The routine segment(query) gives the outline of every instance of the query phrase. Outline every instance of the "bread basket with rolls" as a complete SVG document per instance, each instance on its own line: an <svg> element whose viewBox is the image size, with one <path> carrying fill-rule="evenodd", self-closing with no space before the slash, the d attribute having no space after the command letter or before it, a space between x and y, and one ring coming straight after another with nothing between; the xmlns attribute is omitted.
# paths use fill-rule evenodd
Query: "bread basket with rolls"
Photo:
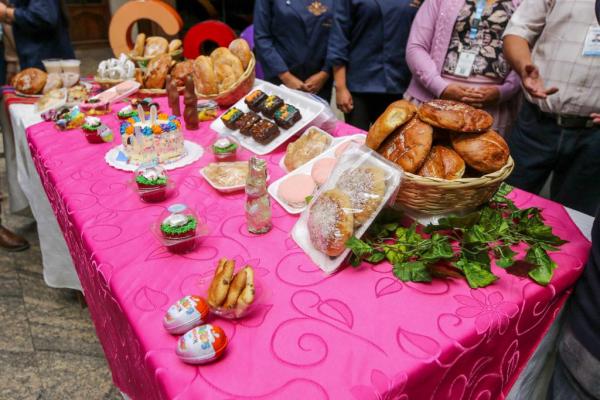
<svg viewBox="0 0 600 400"><path fill-rule="evenodd" d="M492 129L493 117L486 112L462 103L444 100L433 100L418 107L404 99L391 103L370 129L365 144L402 168L406 174L396 199L397 206L413 213L431 215L440 215L473 209L487 202L513 170L514 163L510 155L508 146L502 137Z"/></svg>
<svg viewBox="0 0 600 400"><path fill-rule="evenodd" d="M247 42L243 39L236 39L230 43L229 48L221 47L213 51L210 56L199 56L194 62L193 71L196 93L200 100L213 100L222 107L229 107L250 92L254 84L255 78L255 58Z"/></svg>
<svg viewBox="0 0 600 400"><path fill-rule="evenodd" d="M168 40L162 37L155 36L147 37L143 32L137 35L134 45L134 48L128 54L129 58L136 63L137 67L144 69L148 67L148 63L154 58L163 54L168 54L174 60L178 60L182 59L183 50L181 40L177 39L174 39L169 42Z"/></svg>

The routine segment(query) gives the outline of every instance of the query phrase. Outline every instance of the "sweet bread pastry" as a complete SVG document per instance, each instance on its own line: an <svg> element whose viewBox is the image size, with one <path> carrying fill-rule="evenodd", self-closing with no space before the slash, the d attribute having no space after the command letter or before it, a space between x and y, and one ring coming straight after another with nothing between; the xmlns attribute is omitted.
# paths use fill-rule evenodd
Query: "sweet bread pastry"
<svg viewBox="0 0 600 400"><path fill-rule="evenodd" d="M154 57L159 55L166 54L168 49L169 43L165 38L156 36L151 37L147 37L144 50L144 57Z"/></svg>
<svg viewBox="0 0 600 400"><path fill-rule="evenodd" d="M168 45L168 52L171 53L172 53L178 50L182 47L182 41L178 39L173 39Z"/></svg>
<svg viewBox="0 0 600 400"><path fill-rule="evenodd" d="M235 307L238 299L246 284L247 275L245 271L241 270L235 275L232 281L225 301L222 306L223 308L227 309L231 309Z"/></svg>
<svg viewBox="0 0 600 400"><path fill-rule="evenodd" d="M244 272L246 275L246 284L239 297L237 301L237 307L238 312L242 312L249 306L254 302L255 296L254 271L251 267L247 266L240 272Z"/></svg>
<svg viewBox="0 0 600 400"><path fill-rule="evenodd" d="M228 260L224 258L219 261L215 274L208 291L208 302L211 307L220 307L225 301L227 297L233 276L235 264L233 260Z"/></svg>
<svg viewBox="0 0 600 400"><path fill-rule="evenodd" d="M455 151L447 147L438 145L434 145L432 148L423 165L418 172L418 175L426 177L432 177L450 180L458 179L462 177L465 171L465 162Z"/></svg>
<svg viewBox="0 0 600 400"><path fill-rule="evenodd" d="M463 158L467 165L478 171L486 174L497 171L505 165L508 160L510 153L508 145L500 135L491 129L481 134L452 134L451 139L454 150Z"/></svg>
<svg viewBox="0 0 600 400"><path fill-rule="evenodd" d="M254 90L249 94L245 97L244 101L247 106L251 110L255 112L259 112L263 101L268 97L263 91L259 90Z"/></svg>
<svg viewBox="0 0 600 400"><path fill-rule="evenodd" d="M132 55L135 56L140 57L144 55L144 51L146 40L146 35L143 33L139 33L136 37L135 43L134 47L132 51Z"/></svg>
<svg viewBox="0 0 600 400"><path fill-rule="evenodd" d="M259 143L264 145L270 143L276 137L280 134L279 128L272 122L265 119L261 119L250 128L251 135L255 141Z"/></svg>
<svg viewBox="0 0 600 400"><path fill-rule="evenodd" d="M435 127L446 129L458 132L470 132L474 133L486 131L492 127L493 123L493 117L484 110L478 109L464 103L448 100L433 100L422 104L418 111L418 115L421 120Z"/></svg>
<svg viewBox="0 0 600 400"><path fill-rule="evenodd" d="M144 87L148 89L163 89L165 86L167 76L171 66L172 60L171 56L167 54L161 54L151 60L148 64L147 72L146 77L144 83Z"/></svg>
<svg viewBox="0 0 600 400"><path fill-rule="evenodd" d="M244 39L239 38L232 41L229 45L229 49L241 62L243 68L245 71L249 64L252 57L252 53L248 44Z"/></svg>
<svg viewBox="0 0 600 400"><path fill-rule="evenodd" d="M317 199L312 202L309 207L307 226L311 243L319 251L329 256L334 257L338 256L344 252L346 241L353 235L354 229L354 218L351 211L352 203L349 195L338 189L332 189L322 193Z"/></svg>
<svg viewBox="0 0 600 400"><path fill-rule="evenodd" d="M240 130L240 133L246 136L251 136L251 127L255 124L262 119L254 112L250 111L239 118L236 123L236 127Z"/></svg>
<svg viewBox="0 0 600 400"><path fill-rule="evenodd" d="M385 175L383 170L374 166L363 166L346 170L340 177L335 187L348 195L351 201L351 211L354 217L354 225L359 226L366 222L373 214L382 202L386 190Z"/></svg>
<svg viewBox="0 0 600 400"><path fill-rule="evenodd" d="M237 124L239 119L245 114L240 110L235 107L232 107L226 112L221 116L221 120L228 129L235 130L238 128Z"/></svg>
<svg viewBox="0 0 600 400"><path fill-rule="evenodd" d="M378 150L383 157L399 165L405 171L411 173L416 173L422 165L430 151L432 144L432 138L433 130L431 126L421 121L414 116L410 121L397 130L388 137Z"/></svg>
<svg viewBox="0 0 600 400"><path fill-rule="evenodd" d="M26 68L15 75L12 81L12 86L14 86L17 91L26 94L32 95L41 93L45 85L47 80L47 76L46 72L36 68Z"/></svg>
<svg viewBox="0 0 600 400"><path fill-rule="evenodd" d="M272 119L275 113L280 107L284 105L284 101L279 97L275 95L269 95L263 102L261 106L261 110L262 114L268 118Z"/></svg>
<svg viewBox="0 0 600 400"><path fill-rule="evenodd" d="M182 62L177 63L172 69L170 74L177 87L185 87L185 82L188 76L193 74L193 67L194 63L190 59Z"/></svg>
<svg viewBox="0 0 600 400"><path fill-rule="evenodd" d="M289 129L298 121L302 118L300 111L295 107L289 104L285 104L276 110L273 117L277 125L284 129Z"/></svg>
<svg viewBox="0 0 600 400"><path fill-rule="evenodd" d="M198 56L194 62L193 67L193 73L196 92L205 95L217 94L219 91L216 74L215 73L212 58L205 56Z"/></svg>
<svg viewBox="0 0 600 400"><path fill-rule="evenodd" d="M219 91L220 92L226 91L238 82L244 71L241 61L231 53L229 49L221 47L214 50L210 56L213 62L215 75L217 80Z"/></svg>
<svg viewBox="0 0 600 400"><path fill-rule="evenodd" d="M387 137L398 128L410 120L416 114L416 106L405 100L400 100L390 104L383 113L370 128L365 142L366 146L374 150L377 150Z"/></svg>
<svg viewBox="0 0 600 400"><path fill-rule="evenodd" d="M296 174L298 175L293 175L284 180L278 187L277 194L286 204L293 208L301 208L305 207L307 203L306 201L307 197L312 195L316 188L315 182L309 175L303 174Z"/></svg>
<svg viewBox="0 0 600 400"><path fill-rule="evenodd" d="M286 153L284 160L284 164L288 171L292 171L321 154L329 147L331 141L329 136L311 127L308 132L295 141L291 143L287 146Z"/></svg>

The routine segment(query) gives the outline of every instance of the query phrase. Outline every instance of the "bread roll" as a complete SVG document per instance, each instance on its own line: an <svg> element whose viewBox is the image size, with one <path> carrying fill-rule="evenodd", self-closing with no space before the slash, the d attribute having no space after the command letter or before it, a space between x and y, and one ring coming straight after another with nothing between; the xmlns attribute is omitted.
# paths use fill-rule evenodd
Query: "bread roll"
<svg viewBox="0 0 600 400"><path fill-rule="evenodd" d="M421 121L416 117L412 117L414 118L390 135L379 149L378 152L385 158L399 165L405 172L414 173L421 167L430 151L432 146L433 128L429 125Z"/></svg>
<svg viewBox="0 0 600 400"><path fill-rule="evenodd" d="M143 33L139 33L136 38L134 47L132 51L132 55L135 56L139 57L143 56L144 52L145 45L146 39L146 35Z"/></svg>
<svg viewBox="0 0 600 400"><path fill-rule="evenodd" d="M184 87L188 75L193 75L193 66L194 62L190 60L187 60L182 62L175 64L171 71L171 76L177 87Z"/></svg>
<svg viewBox="0 0 600 400"><path fill-rule="evenodd" d="M351 210L354 220L354 226L357 227L366 222L374 213L382 202L386 189L385 178L385 174L383 170L374 166L363 166L346 170L340 177L335 187L347 194L350 198L352 206Z"/></svg>
<svg viewBox="0 0 600 400"><path fill-rule="evenodd" d="M218 85L219 91L220 92L226 91L236 83L244 72L241 61L226 48L221 47L214 50L211 54L211 58L213 61L214 69Z"/></svg>
<svg viewBox="0 0 600 400"><path fill-rule="evenodd" d="M484 174L495 172L502 168L507 162L510 154L508 145L500 135L491 129L481 134L453 134L451 138L454 150L463 158L467 165Z"/></svg>
<svg viewBox="0 0 600 400"><path fill-rule="evenodd" d="M215 94L219 93L218 89L218 85L212 59L206 56L200 56L194 61L193 70L194 81L197 93L207 95Z"/></svg>
<svg viewBox="0 0 600 400"><path fill-rule="evenodd" d="M153 36L155 37L150 37L146 39L144 51L144 57L152 57L163 54L167 53L169 43L165 38L161 37Z"/></svg>
<svg viewBox="0 0 600 400"><path fill-rule="evenodd" d="M475 108L463 103L449 100L434 100L423 104L419 108L418 115L421 120L434 126L440 128L447 129L458 132L482 132L490 129L493 124L493 117L488 113L482 110Z"/></svg>
<svg viewBox="0 0 600 400"><path fill-rule="evenodd" d="M417 175L419 175L426 177L434 177L448 180L452 180L461 178L465 171L465 161L453 150L444 146L434 145Z"/></svg>
<svg viewBox="0 0 600 400"><path fill-rule="evenodd" d="M46 72L36 68L26 68L17 74L13 77L12 84L18 92L31 95L41 93L45 85L47 80L47 76Z"/></svg>
<svg viewBox="0 0 600 400"><path fill-rule="evenodd" d="M171 66L172 60L171 56L168 54L162 54L150 60L148 64L146 77L144 83L144 87L148 89L163 89L165 86L167 76Z"/></svg>
<svg viewBox="0 0 600 400"><path fill-rule="evenodd" d="M307 225L311 242L316 249L329 256L335 257L343 253L345 249L345 243L353 235L354 219L350 210L352 206L350 197L345 193L338 189L333 189L324 192L315 200L309 205L309 213Z"/></svg>
<svg viewBox="0 0 600 400"><path fill-rule="evenodd" d="M232 41L229 46L229 50L241 61L244 72L249 64L252 57L252 53L248 44L244 39L239 38Z"/></svg>
<svg viewBox="0 0 600 400"><path fill-rule="evenodd" d="M246 272L242 270L237 273L234 277L231 284L225 301L223 307L227 309L231 309L235 306L240 295L246 285L246 276L247 278Z"/></svg>
<svg viewBox="0 0 600 400"><path fill-rule="evenodd" d="M182 43L181 40L177 39L173 39L168 45L168 52L171 53L172 53L178 50L182 47Z"/></svg>
<svg viewBox="0 0 600 400"><path fill-rule="evenodd" d="M370 128L366 140L365 145L372 149L377 150L387 137L399 127L409 121L416 114L416 107L411 103L405 100L400 100L390 104L383 113Z"/></svg>

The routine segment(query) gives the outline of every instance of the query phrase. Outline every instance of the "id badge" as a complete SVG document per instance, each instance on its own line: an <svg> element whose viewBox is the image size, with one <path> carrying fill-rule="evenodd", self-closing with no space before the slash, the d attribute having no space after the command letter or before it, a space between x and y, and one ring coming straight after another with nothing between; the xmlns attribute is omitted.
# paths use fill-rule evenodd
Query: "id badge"
<svg viewBox="0 0 600 400"><path fill-rule="evenodd" d="M596 26L590 26L587 33L583 49L582 55L585 56L596 56L594 57L600 56L600 26L594 25Z"/></svg>
<svg viewBox="0 0 600 400"><path fill-rule="evenodd" d="M473 67L475 61L476 53L467 51L460 52L455 71L454 70L454 75L466 78L470 77Z"/></svg>

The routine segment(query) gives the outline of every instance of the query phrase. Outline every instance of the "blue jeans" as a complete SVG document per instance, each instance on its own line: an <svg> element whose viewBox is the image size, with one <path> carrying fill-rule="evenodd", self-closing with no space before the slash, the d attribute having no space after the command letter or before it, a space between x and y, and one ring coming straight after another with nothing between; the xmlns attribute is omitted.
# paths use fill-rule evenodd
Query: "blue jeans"
<svg viewBox="0 0 600 400"><path fill-rule="evenodd" d="M542 114L537 107L524 100L516 124L508 138L508 143L515 162L515 168L507 183L530 192L539 193L550 174L553 173L550 194L552 200L590 215L594 215L600 201L600 127L584 129L567 129L559 127L554 119Z"/></svg>

